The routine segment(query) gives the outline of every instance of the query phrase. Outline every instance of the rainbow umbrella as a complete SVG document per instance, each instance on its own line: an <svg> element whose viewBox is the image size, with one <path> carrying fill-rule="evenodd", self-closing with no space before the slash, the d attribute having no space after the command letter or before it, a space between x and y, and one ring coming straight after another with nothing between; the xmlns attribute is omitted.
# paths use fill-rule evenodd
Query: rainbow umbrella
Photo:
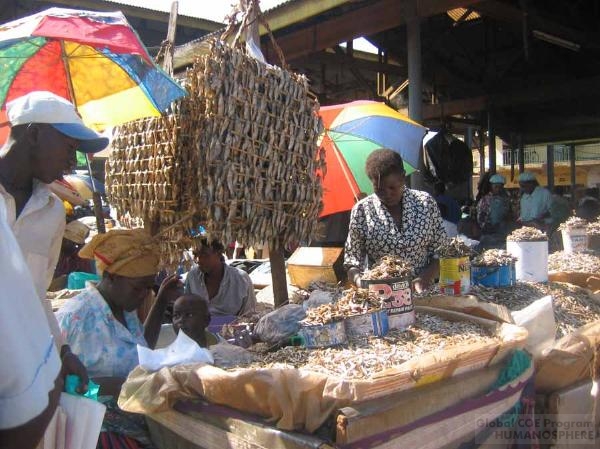
<svg viewBox="0 0 600 449"><path fill-rule="evenodd" d="M411 173L417 169L422 145L422 141L427 129L383 103L371 101L356 101L350 103L321 107L319 111L325 129L320 145L324 150L327 167L323 179L323 208L321 216L349 210L362 195L373 193L372 185L365 172L365 161L373 150L384 147L396 151L402 156L407 174Z"/></svg>
<svg viewBox="0 0 600 449"><path fill-rule="evenodd" d="M0 109L4 110L6 102L23 95L33 90L47 90L68 99L74 103L86 124L99 130L143 117L157 116L167 109L172 102L186 94L185 90L155 64L137 35L121 12L98 12L59 8L51 8L40 13L0 25Z"/></svg>

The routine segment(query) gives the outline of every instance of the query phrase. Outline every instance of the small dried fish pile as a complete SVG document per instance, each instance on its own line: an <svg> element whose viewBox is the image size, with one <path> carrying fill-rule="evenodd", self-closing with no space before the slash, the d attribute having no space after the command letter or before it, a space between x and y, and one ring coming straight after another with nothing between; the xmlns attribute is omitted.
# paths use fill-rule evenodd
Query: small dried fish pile
<svg viewBox="0 0 600 449"><path fill-rule="evenodd" d="M258 354L260 361L247 366L254 368L266 368L288 366L319 372L331 376L337 376L347 379L367 379L384 370L398 365L428 352L471 343L486 343L496 341L496 337L490 336L487 330L476 324L468 322L454 322L429 314L418 314L417 323L405 331L392 330L383 338L370 337L352 339L347 348L306 349L295 347L285 347L275 352Z"/></svg>
<svg viewBox="0 0 600 449"><path fill-rule="evenodd" d="M565 222L561 223L558 229L561 230L582 229L586 228L588 224L587 220L577 217L569 217Z"/></svg>
<svg viewBox="0 0 600 449"><path fill-rule="evenodd" d="M211 43L209 55L201 56L187 73L184 83L189 95L175 103L169 115L127 123L118 129L106 167L108 198L120 214L142 219L153 231L160 232L161 262L168 266L178 265L182 250L194 245L189 230L203 225L209 237L227 241L237 240L246 245L268 242L274 248L285 242L311 240L321 208L322 189L320 178L326 172L324 151L317 151L317 140L322 128L317 112L320 105L309 92L307 77L258 61L240 49L216 40Z"/></svg>
<svg viewBox="0 0 600 449"><path fill-rule="evenodd" d="M459 258L469 256L473 253L472 249L468 246L461 240L457 238L453 238L444 244L439 246L436 250L436 254L441 258Z"/></svg>
<svg viewBox="0 0 600 449"><path fill-rule="evenodd" d="M547 235L543 232L536 228L532 227L522 227L515 230L507 236L507 241L519 242L532 241L547 241Z"/></svg>
<svg viewBox="0 0 600 449"><path fill-rule="evenodd" d="M494 249L490 249L479 255L475 257L472 261L472 266L504 266L509 265L515 262L517 258L504 250Z"/></svg>
<svg viewBox="0 0 600 449"><path fill-rule="evenodd" d="M309 325L321 325L340 320L346 317L369 312L381 309L381 301L376 292L365 289L354 287L344 291L342 297L333 303L323 304L317 307L309 308L306 312L306 317L302 322Z"/></svg>
<svg viewBox="0 0 600 449"><path fill-rule="evenodd" d="M571 272L577 272L595 274L600 273L600 257L585 253L579 253L576 255L561 251L550 254L548 257L548 268L550 271Z"/></svg>
<svg viewBox="0 0 600 449"><path fill-rule="evenodd" d="M536 300L548 295L552 295L555 319L557 324L556 338L560 338L572 332L576 329L584 325L600 319L600 306L585 289L571 284L551 282L546 284L518 282L514 287L500 288L488 288L478 285L471 287L470 293L483 300L503 305L514 311L522 309Z"/></svg>
<svg viewBox="0 0 600 449"><path fill-rule="evenodd" d="M589 223L586 228L586 233L589 235L600 235L600 221L595 221Z"/></svg>
<svg viewBox="0 0 600 449"><path fill-rule="evenodd" d="M409 263L406 260L392 256L384 256L372 269L365 272L362 278L366 280L383 279L412 276L414 275L414 267Z"/></svg>

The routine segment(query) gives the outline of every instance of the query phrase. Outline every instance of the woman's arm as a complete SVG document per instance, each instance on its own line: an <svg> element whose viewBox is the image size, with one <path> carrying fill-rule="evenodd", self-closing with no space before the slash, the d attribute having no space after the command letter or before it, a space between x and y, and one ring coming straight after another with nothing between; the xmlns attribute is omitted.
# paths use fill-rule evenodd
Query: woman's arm
<svg viewBox="0 0 600 449"><path fill-rule="evenodd" d="M413 280L413 286L416 292L420 293L428 289L434 282L437 277L439 277L439 260L432 258L431 262L422 270L418 277Z"/></svg>
<svg viewBox="0 0 600 449"><path fill-rule="evenodd" d="M148 346L153 349L157 343L163 317L167 306L170 302L175 300L182 292L182 286L179 280L179 275L173 274L164 279L159 290L155 301L144 323L144 336Z"/></svg>

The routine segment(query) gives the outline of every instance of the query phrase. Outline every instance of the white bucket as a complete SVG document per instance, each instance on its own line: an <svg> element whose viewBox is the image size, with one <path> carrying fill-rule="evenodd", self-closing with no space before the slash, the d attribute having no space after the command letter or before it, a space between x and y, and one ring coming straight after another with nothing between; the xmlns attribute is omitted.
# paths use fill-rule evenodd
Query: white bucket
<svg viewBox="0 0 600 449"><path fill-rule="evenodd" d="M521 242L507 241L506 246L508 252L517 258L515 264L516 278L517 280L537 282L548 282L548 241L529 241Z"/></svg>
<svg viewBox="0 0 600 449"><path fill-rule="evenodd" d="M574 228L570 229L561 230L564 253L570 253L582 252L587 250L587 233L585 228Z"/></svg>

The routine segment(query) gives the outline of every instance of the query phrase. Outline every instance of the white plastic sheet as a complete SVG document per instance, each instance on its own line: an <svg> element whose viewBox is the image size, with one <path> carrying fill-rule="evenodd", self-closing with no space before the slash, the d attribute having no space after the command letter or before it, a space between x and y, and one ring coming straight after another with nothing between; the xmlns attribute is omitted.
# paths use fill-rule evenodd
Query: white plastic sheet
<svg viewBox="0 0 600 449"><path fill-rule="evenodd" d="M180 364L193 363L203 363L214 364L214 360L209 350L201 347L181 330L174 342L168 346L164 348L154 350L138 345L137 347L139 363L143 368L149 371L156 371L164 367L168 367Z"/></svg>
<svg viewBox="0 0 600 449"><path fill-rule="evenodd" d="M544 350L553 346L555 338L556 326L551 296L545 296L521 310L512 312L511 314L516 324L527 329L528 336L525 348L536 358L540 356Z"/></svg>

